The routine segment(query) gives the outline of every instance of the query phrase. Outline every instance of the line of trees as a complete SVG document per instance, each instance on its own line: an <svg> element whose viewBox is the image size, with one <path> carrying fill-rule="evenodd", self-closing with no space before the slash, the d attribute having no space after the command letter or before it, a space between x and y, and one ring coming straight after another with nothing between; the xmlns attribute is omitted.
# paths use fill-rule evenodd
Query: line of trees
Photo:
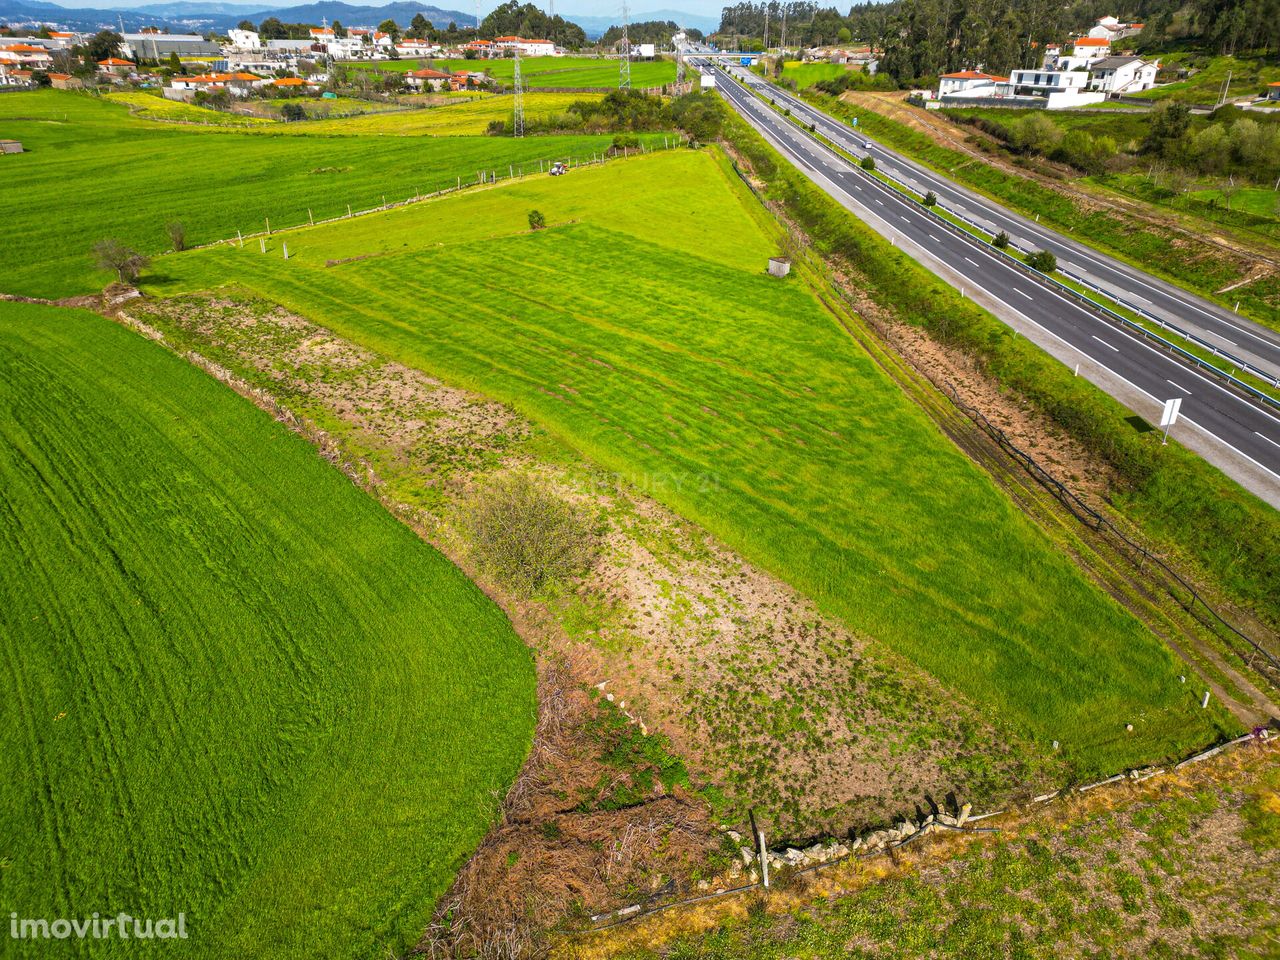
<svg viewBox="0 0 1280 960"><path fill-rule="evenodd" d="M481 35L486 37L503 36L517 36L527 39L546 39L568 49L578 49L587 45L586 34L580 26L558 15L550 16L532 3L521 4L514 0L509 0L490 12L483 20L481 26Z"/></svg>
<svg viewBox="0 0 1280 960"><path fill-rule="evenodd" d="M628 24L628 39L632 44L651 43L661 46L669 45L673 36L682 29L675 21L651 20ZM605 32L600 41L602 46L614 46L622 40L622 29L620 25L613 25ZM686 28L682 31L693 41L702 42L705 38L701 31L691 28Z"/></svg>

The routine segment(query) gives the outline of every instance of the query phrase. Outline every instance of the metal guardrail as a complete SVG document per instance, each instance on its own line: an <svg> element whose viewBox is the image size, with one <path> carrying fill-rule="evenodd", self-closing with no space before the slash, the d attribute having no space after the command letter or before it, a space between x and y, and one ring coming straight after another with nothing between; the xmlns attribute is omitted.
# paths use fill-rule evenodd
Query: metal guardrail
<svg viewBox="0 0 1280 960"><path fill-rule="evenodd" d="M1109 321L1167 348L1181 360L1204 370L1244 391L1249 398L1280 411L1280 401L1126 317L1087 297L1078 291L1033 268L1010 254L976 238L921 202L887 186L883 180L863 170L854 156L829 138L789 114L784 114L786 118L820 145L850 164L854 173L885 191L914 203L918 208L954 234L983 251L1003 258L1010 265L1023 271L1046 287L1092 309ZM1205 343L1179 330L1178 333L1253 373L1280 386L1280 380L1260 373L1248 364ZM962 215L946 212L984 232L989 232L987 228ZM914 189L895 177L883 172L882 177L901 185L905 191ZM730 75L731 79L746 89L751 96L757 96L744 82ZM1148 317L1154 322L1167 326L1165 322ZM769 105L777 111L777 104L770 101ZM1086 283L1092 290L1098 288Z"/></svg>

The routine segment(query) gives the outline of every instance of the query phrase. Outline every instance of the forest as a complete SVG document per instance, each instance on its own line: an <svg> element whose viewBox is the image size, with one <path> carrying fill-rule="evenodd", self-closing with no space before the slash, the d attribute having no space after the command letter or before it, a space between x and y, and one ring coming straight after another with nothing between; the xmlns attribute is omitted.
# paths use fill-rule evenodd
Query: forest
<svg viewBox="0 0 1280 960"><path fill-rule="evenodd" d="M847 14L808 2L784 3L771 0L767 3L744 2L723 8L719 36L763 43L767 29L770 46L800 47L854 42L883 51L879 69L902 85L923 85L942 73L978 67L996 73L1037 65L1044 45L1087 30L1103 15L1147 24L1133 43L1139 50L1175 42L1198 44L1217 54L1280 53L1280 0L1135 0L1120 8L1111 0L1074 0L1065 4L1048 0L896 0L885 3L860 3L849 8Z"/></svg>

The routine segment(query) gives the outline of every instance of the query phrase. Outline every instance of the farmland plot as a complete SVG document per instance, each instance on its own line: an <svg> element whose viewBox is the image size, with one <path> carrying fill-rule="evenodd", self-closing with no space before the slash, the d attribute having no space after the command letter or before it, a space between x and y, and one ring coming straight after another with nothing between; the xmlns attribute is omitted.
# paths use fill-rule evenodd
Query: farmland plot
<svg viewBox="0 0 1280 960"><path fill-rule="evenodd" d="M479 840L528 748L535 714L531 659L503 616L461 573L315 454L311 446L211 378L133 333L86 312L0 303L0 721L0 906L23 917L86 917L93 913L187 918L186 956L383 957L415 943L437 898ZM89 942L76 956L118 955L118 942Z"/></svg>
<svg viewBox="0 0 1280 960"><path fill-rule="evenodd" d="M573 448L624 477L802 591L857 631L881 641L1049 752L1053 740L1080 776L1174 755L1212 740L1233 723L1222 712L1200 710L1182 665L1144 627L1090 584L926 419L841 331L799 279L773 280L761 268L777 247L737 185L708 155L684 151L517 185L290 236L293 260L227 248L171 257L158 266L157 293L241 286L307 315L378 352L508 403ZM529 233L526 218L531 207L543 212L551 229Z"/></svg>
<svg viewBox="0 0 1280 960"><path fill-rule="evenodd" d="M177 220L185 225L188 245L264 229L268 218L274 228L334 216L406 198L475 179L479 170L501 170L552 158L587 157L610 146L611 136L553 136L522 139L485 137L418 140L384 136L307 136L261 133L261 127L227 128L157 123L129 116L127 105L103 102L75 92L45 91L0 96L0 121L6 136L21 140L29 152L6 159L0 196L0 216L22 228L9 231L0 247L0 292L46 297L86 294L100 289L112 278L94 267L89 252L96 241L112 235L150 255L170 248L164 224ZM297 125L304 134L310 127L351 121L323 121Z"/></svg>

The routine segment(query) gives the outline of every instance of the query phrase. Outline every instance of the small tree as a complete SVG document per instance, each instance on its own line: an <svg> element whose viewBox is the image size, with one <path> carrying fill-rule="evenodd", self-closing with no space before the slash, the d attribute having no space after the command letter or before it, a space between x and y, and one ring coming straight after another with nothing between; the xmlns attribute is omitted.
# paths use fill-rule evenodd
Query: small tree
<svg viewBox="0 0 1280 960"><path fill-rule="evenodd" d="M180 252L186 248L185 235L185 228L182 222L178 221L171 221L165 225L165 231L169 238L172 248L176 252Z"/></svg>
<svg viewBox="0 0 1280 960"><path fill-rule="evenodd" d="M870 172L876 170L876 164L875 159L871 156L865 156L860 160L860 165L863 170Z"/></svg>
<svg viewBox="0 0 1280 960"><path fill-rule="evenodd" d="M470 536L472 552L479 564L508 589L526 595L579 575L593 562L597 551L597 538L589 520L582 510L524 476L511 476L496 481L475 492L465 507L464 522Z"/></svg>
<svg viewBox="0 0 1280 960"><path fill-rule="evenodd" d="M1007 233L1002 230L997 234L993 240L993 246L1001 250L1007 250L1010 245L1010 239Z"/></svg>
<svg viewBox="0 0 1280 960"><path fill-rule="evenodd" d="M305 109L301 103L291 101L284 103L281 107L281 116L284 121L291 122L298 121L306 119L306 113Z"/></svg>
<svg viewBox="0 0 1280 960"><path fill-rule="evenodd" d="M930 189L923 199L923 205L931 208L937 205L938 201L934 192Z"/></svg>
<svg viewBox="0 0 1280 960"><path fill-rule="evenodd" d="M1042 273L1049 274L1055 271L1057 266L1056 257L1051 251L1041 250L1028 255L1026 259L1027 264L1034 269Z"/></svg>
<svg viewBox="0 0 1280 960"><path fill-rule="evenodd" d="M545 228L546 224L545 216L539 211L535 209L530 211L528 215L528 222L531 230L540 230Z"/></svg>
<svg viewBox="0 0 1280 960"><path fill-rule="evenodd" d="M100 269L115 271L120 283L131 283L136 280L140 273L149 263L149 258L130 248L117 239L109 238L97 242L92 249L95 262Z"/></svg>

